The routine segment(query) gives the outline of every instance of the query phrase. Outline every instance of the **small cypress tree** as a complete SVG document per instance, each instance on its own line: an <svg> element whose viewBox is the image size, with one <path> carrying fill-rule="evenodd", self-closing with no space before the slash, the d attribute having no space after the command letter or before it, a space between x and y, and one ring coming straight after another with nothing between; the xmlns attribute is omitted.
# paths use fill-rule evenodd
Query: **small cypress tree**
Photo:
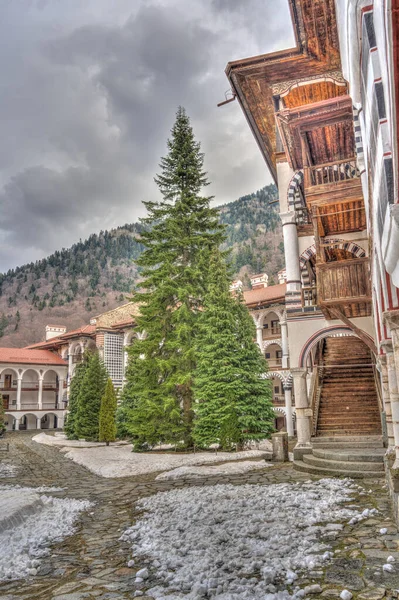
<svg viewBox="0 0 399 600"><path fill-rule="evenodd" d="M99 442L106 442L107 447L111 441L115 441L116 435L116 420L117 398L111 378L108 378L106 385L104 394L101 399L99 419Z"/></svg>
<svg viewBox="0 0 399 600"><path fill-rule="evenodd" d="M210 262L209 285L199 323L197 343L197 366L194 390L196 401L196 416L193 435L195 441L199 446L206 447L213 443L219 443L224 449L229 449L234 445L241 448L246 441L267 438L273 430L274 415L270 382L263 377L268 367L255 341L255 327L252 319L241 298L232 296L229 287L230 281L228 276L225 262L219 251L212 253Z"/></svg>
<svg viewBox="0 0 399 600"><path fill-rule="evenodd" d="M76 419L75 431L78 439L84 438L89 441L98 441L99 435L99 418L101 399L104 393L107 379L107 372L97 352L89 356L87 367L84 374L80 388L78 399L78 407Z"/></svg>
<svg viewBox="0 0 399 600"><path fill-rule="evenodd" d="M222 240L224 228L219 224L217 210L210 207L211 197L202 197L201 190L209 183L203 167L204 157L200 150L200 144L195 140L188 116L183 108L179 108L168 145L168 154L160 160L161 173L155 179L163 197L160 202L144 202L149 216L142 221L151 227L141 233L140 242L146 247L137 262L142 269L142 291L134 294L133 301L140 304L140 315L137 319L139 329L146 332L146 338L136 342L129 353L133 362L131 372L135 378L130 389L129 429L137 447L146 443L153 444L162 441L174 443L184 439L186 447L192 444L191 434L193 414L193 380L195 368L195 353L194 349L198 318L202 304L207 271L200 262L203 250L218 247ZM128 386L131 375L129 371L127 378Z"/></svg>
<svg viewBox="0 0 399 600"><path fill-rule="evenodd" d="M68 439L78 439L76 428L76 422L79 404L78 401L84 376L89 362L89 353L85 352L83 356L82 362L76 365L74 375L71 381L70 385L68 403L68 412L64 428L66 434Z"/></svg>

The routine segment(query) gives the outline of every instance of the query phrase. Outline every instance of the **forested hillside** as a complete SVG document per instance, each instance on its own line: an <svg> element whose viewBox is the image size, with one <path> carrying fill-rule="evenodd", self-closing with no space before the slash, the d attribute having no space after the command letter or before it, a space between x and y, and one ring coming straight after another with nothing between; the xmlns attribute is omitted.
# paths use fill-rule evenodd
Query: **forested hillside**
<svg viewBox="0 0 399 600"><path fill-rule="evenodd" d="M135 262L141 251L140 234L144 226L140 224L127 224L116 229L95 234L67 249L63 249L42 260L24 265L0 275L0 346L22 346L43 339L45 325L49 323L65 325L70 329L86 324L92 316L113 308L126 301L130 291L138 284L140 275ZM283 249L281 228L277 208L277 190L273 184L256 192L220 207L221 222L227 225L225 247L231 249L231 259L234 272L249 286L248 274L265 271L269 274L271 283L276 282L276 275L283 265Z"/></svg>

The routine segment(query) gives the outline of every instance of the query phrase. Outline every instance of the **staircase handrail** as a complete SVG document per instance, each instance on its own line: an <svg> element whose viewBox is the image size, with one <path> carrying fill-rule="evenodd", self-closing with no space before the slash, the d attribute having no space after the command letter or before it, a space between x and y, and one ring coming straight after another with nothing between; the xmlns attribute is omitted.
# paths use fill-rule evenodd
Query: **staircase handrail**
<svg viewBox="0 0 399 600"><path fill-rule="evenodd" d="M381 413L384 412L383 394L382 393L381 380L377 366L375 357L373 355L372 358L372 362L373 372L376 390L377 392L377 396L379 407Z"/></svg>

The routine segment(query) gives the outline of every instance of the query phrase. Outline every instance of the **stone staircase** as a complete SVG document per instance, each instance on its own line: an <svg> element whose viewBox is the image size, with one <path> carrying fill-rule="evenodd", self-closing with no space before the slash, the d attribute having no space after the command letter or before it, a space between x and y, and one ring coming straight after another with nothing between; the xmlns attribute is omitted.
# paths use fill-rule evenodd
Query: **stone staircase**
<svg viewBox="0 0 399 600"><path fill-rule="evenodd" d="M383 459L385 450L381 436L326 436L319 438L313 438L311 452L302 456L302 460L294 460L294 466L296 470L322 476L338 476L356 478L377 478L384 477L384 464Z"/></svg>
<svg viewBox="0 0 399 600"><path fill-rule="evenodd" d="M318 413L316 436L347 435L381 435L381 429L380 414L370 351L360 339L352 336L347 337L327 338L323 355L323 378Z"/></svg>

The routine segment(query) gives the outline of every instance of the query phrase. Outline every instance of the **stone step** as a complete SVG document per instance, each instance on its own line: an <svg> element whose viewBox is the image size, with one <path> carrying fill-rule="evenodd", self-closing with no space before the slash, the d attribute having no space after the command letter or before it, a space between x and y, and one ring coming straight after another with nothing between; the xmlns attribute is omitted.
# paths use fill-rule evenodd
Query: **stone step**
<svg viewBox="0 0 399 600"><path fill-rule="evenodd" d="M349 437L345 435L338 435L340 434L327 437L323 437L323 442L335 442L337 445L343 443L353 442L359 444L366 444L375 447L380 447L383 443L383 439L381 435L365 435L353 436ZM311 441L313 445L320 443L320 437L312 437Z"/></svg>
<svg viewBox="0 0 399 600"><path fill-rule="evenodd" d="M367 471L384 472L384 467L383 463L378 463L358 461L343 461L319 458L311 454L303 455L303 463L330 470L338 470L342 472L351 471Z"/></svg>
<svg viewBox="0 0 399 600"><path fill-rule="evenodd" d="M320 467L316 466L305 463L303 461L295 460L293 463L294 469L304 472L308 473L322 476L339 477L350 477L355 479L364 478L380 478L384 477L384 471L362 471L352 470L343 472L342 470Z"/></svg>
<svg viewBox="0 0 399 600"><path fill-rule="evenodd" d="M373 463L379 463L383 464L385 449L383 448L369 448L371 447L346 449L344 448L334 449L314 447L312 451L314 457L326 460L340 461L357 462L359 461Z"/></svg>

